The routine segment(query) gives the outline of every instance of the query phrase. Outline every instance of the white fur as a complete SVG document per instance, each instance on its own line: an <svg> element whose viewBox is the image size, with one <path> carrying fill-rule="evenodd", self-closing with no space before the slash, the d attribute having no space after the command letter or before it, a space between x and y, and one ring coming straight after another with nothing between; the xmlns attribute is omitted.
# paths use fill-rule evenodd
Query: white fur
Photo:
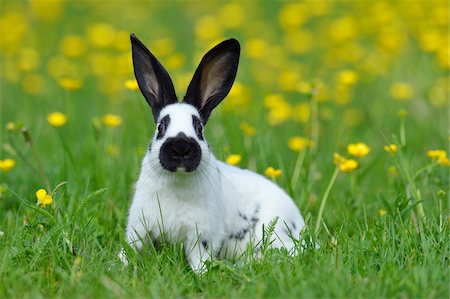
<svg viewBox="0 0 450 299"><path fill-rule="evenodd" d="M278 218L271 244L273 248L285 247L289 252L294 253L294 242L292 237L298 238L304 222L298 209L290 197L280 188L271 181L256 173L231 166L217 160L211 152L206 143L197 137L192 123L192 115L200 116L197 109L190 105L181 103L167 106L160 112L159 120L168 114L171 120L165 135L160 141L153 137L151 149L144 157L132 204L130 208L126 236L127 242L137 249L141 249L146 238L164 238L170 242L184 242L188 259L193 270L198 272L204 270L204 261L215 255L225 258L230 258L243 252L248 244L259 245L262 238L262 227ZM180 171L173 173L161 167L159 159L159 149L167 138L175 136L180 132L184 132L187 136L195 138L202 150L202 157L199 167L191 173ZM122 260L126 263L126 257L123 250L120 255ZM207 241L207 249L201 242Z"/></svg>

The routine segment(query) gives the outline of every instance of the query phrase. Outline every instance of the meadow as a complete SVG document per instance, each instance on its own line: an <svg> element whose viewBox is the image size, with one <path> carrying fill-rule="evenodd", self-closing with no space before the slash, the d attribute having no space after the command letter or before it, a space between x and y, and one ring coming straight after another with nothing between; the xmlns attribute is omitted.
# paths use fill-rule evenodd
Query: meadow
<svg viewBox="0 0 450 299"><path fill-rule="evenodd" d="M238 2L212 1L0 1L0 298L175 298L449 298L449 67L449 1L313 1L291 2L263 1ZM317 241L319 249L308 242L302 254L292 258L283 251L267 250L260 261L247 254L237 261L211 260L206 274L198 276L191 271L180 246L165 246L157 251L151 244L141 253L131 257L129 267L124 267L116 256L123 244L127 212L143 156L155 128L150 110L135 83L131 61L130 32L142 40L168 70L181 100L201 56L218 42L234 36L242 46L238 76L229 95L213 113L205 129L206 137L217 159L266 175L290 194L306 218L306 227L301 237Z"/></svg>

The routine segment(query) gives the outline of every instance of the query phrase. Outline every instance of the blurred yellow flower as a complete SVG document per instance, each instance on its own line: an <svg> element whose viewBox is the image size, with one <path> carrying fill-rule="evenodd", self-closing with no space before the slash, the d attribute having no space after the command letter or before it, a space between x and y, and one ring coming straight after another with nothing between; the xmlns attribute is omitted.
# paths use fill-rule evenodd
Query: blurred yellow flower
<svg viewBox="0 0 450 299"><path fill-rule="evenodd" d="M241 122L240 127L240 128L244 134L245 135L250 137L255 135L256 133L256 131L254 127L248 123L246 122Z"/></svg>
<svg viewBox="0 0 450 299"><path fill-rule="evenodd" d="M357 83L358 79L358 75L355 71L351 70L342 70L336 74L336 82L341 85L351 86Z"/></svg>
<svg viewBox="0 0 450 299"><path fill-rule="evenodd" d="M412 86L408 83L404 82L399 82L392 84L390 90L391 96L395 99L400 101L409 100L414 96L414 90Z"/></svg>
<svg viewBox="0 0 450 299"><path fill-rule="evenodd" d="M388 169L388 173L392 176L396 176L398 172L396 167L392 165L392 167L391 165Z"/></svg>
<svg viewBox="0 0 450 299"><path fill-rule="evenodd" d="M120 116L113 114L106 114L101 119L103 124L109 127L114 128L120 126L122 122L122 118Z"/></svg>
<svg viewBox="0 0 450 299"><path fill-rule="evenodd" d="M393 155L396 153L397 153L398 149L397 145L393 144L388 144L390 145L385 145L384 148L385 151Z"/></svg>
<svg viewBox="0 0 450 299"><path fill-rule="evenodd" d="M175 44L173 40L168 38L161 38L163 39L158 39L152 42L151 46L152 48L152 52L154 52L156 56L160 57L169 55L170 54L175 50Z"/></svg>
<svg viewBox="0 0 450 299"><path fill-rule="evenodd" d="M354 170L358 167L358 163L356 160L352 159L346 159L343 163L339 164L339 170L343 172L350 172Z"/></svg>
<svg viewBox="0 0 450 299"><path fill-rule="evenodd" d="M305 103L300 103L294 106L294 118L301 123L306 123L309 121L310 117L310 106L308 103L304 102Z"/></svg>
<svg viewBox="0 0 450 299"><path fill-rule="evenodd" d="M98 24L91 25L87 30L87 36L89 41L94 47L99 48L106 48L112 45L115 39L115 35L116 33L114 28L110 25L106 23L96 23Z"/></svg>
<svg viewBox="0 0 450 299"><path fill-rule="evenodd" d="M128 79L130 80L126 80L124 83L125 88L129 89L130 90L135 91L139 89L139 87L137 81L134 79Z"/></svg>
<svg viewBox="0 0 450 299"><path fill-rule="evenodd" d="M346 161L347 159L339 154L338 153L334 153L333 156L333 163L339 166L340 165Z"/></svg>
<svg viewBox="0 0 450 299"><path fill-rule="evenodd" d="M265 176L266 176L272 179L275 179L281 176L282 174L282 170L280 169L274 169L276 168L269 166L271 167L266 168L265 173L264 171Z"/></svg>
<svg viewBox="0 0 450 299"><path fill-rule="evenodd" d="M380 209L378 210L378 214L380 217L384 217L387 213L388 212L384 209Z"/></svg>
<svg viewBox="0 0 450 299"><path fill-rule="evenodd" d="M296 29L307 20L308 14L308 7L303 3L286 3L281 9L278 15L278 20L282 28L287 31L291 30Z"/></svg>
<svg viewBox="0 0 450 299"><path fill-rule="evenodd" d="M17 64L18 68L23 71L32 71L36 70L39 66L41 62L40 54L39 53L36 49L32 48L24 48L20 50Z"/></svg>
<svg viewBox="0 0 450 299"><path fill-rule="evenodd" d="M113 157L117 157L119 155L120 151L118 146L114 145L111 145L107 147L106 151L108 155L108 156Z"/></svg>
<svg viewBox="0 0 450 299"><path fill-rule="evenodd" d="M245 47L245 53L246 53L248 57L255 59L261 58L265 57L268 53L269 49L269 47L266 41L262 39L256 38L247 41Z"/></svg>
<svg viewBox="0 0 450 299"><path fill-rule="evenodd" d="M38 205L42 205L44 208L48 205L51 205L53 201L53 199L51 195L47 194L47 191L44 189L40 189L36 191L36 196L38 201L37 203Z"/></svg>
<svg viewBox="0 0 450 299"><path fill-rule="evenodd" d="M408 115L408 111L404 109L401 109L398 111L398 115L403 118L407 116Z"/></svg>
<svg viewBox="0 0 450 299"><path fill-rule="evenodd" d="M432 159L438 162L438 164L440 164L446 166L450 166L450 161L447 156L447 152L443 150L438 149L436 150L431 150L427 151L427 156Z"/></svg>
<svg viewBox="0 0 450 299"><path fill-rule="evenodd" d="M274 94L264 97L264 106L269 109L269 113L268 118L269 124L273 125L277 125L287 121L291 118L293 111L293 107L286 101L282 95L278 94Z"/></svg>
<svg viewBox="0 0 450 299"><path fill-rule="evenodd" d="M308 82L304 81L300 81L299 83L298 81L296 88L297 86L297 91L303 94L311 94L312 90L312 84Z"/></svg>
<svg viewBox="0 0 450 299"><path fill-rule="evenodd" d="M227 163L231 165L235 165L239 164L242 159L241 155L236 154L232 154L227 157L226 162Z"/></svg>
<svg viewBox="0 0 450 299"><path fill-rule="evenodd" d="M22 84L22 86L23 90L29 94L33 95L37 95L42 94L46 91L46 87L47 87L45 79L41 75L35 74L28 74L23 77Z"/></svg>
<svg viewBox="0 0 450 299"><path fill-rule="evenodd" d="M65 114L58 112L54 112L47 115L47 119L48 123L54 127L59 127L64 126L67 122L67 117Z"/></svg>
<svg viewBox="0 0 450 299"><path fill-rule="evenodd" d="M300 76L298 72L289 70L284 70L286 71L281 72L277 79L279 87L283 90L288 91L296 91L298 83L300 80Z"/></svg>
<svg viewBox="0 0 450 299"><path fill-rule="evenodd" d="M357 32L358 25L356 20L351 16L344 16L334 21L330 24L329 29L330 37L333 42L342 42L353 38L357 36L358 30Z"/></svg>
<svg viewBox="0 0 450 299"><path fill-rule="evenodd" d="M86 45L85 41L82 37L75 35L68 35L64 37L63 38L60 43L60 49L61 53L68 57L69 57L73 58L82 56L86 51Z"/></svg>
<svg viewBox="0 0 450 299"><path fill-rule="evenodd" d="M81 88L83 84L83 82L81 79L69 78L61 78L58 82L61 87L66 90L71 91L75 91Z"/></svg>
<svg viewBox="0 0 450 299"><path fill-rule="evenodd" d="M6 130L11 131L17 130L16 129L17 127L15 123L13 122L8 122L6 125Z"/></svg>
<svg viewBox="0 0 450 299"><path fill-rule="evenodd" d="M241 26L244 20L245 12L243 8L240 3L228 3L223 5L219 11L218 18L220 22L220 23L223 27L232 28L237 28Z"/></svg>
<svg viewBox="0 0 450 299"><path fill-rule="evenodd" d="M353 144L349 144L347 147L347 151L349 154L359 158L362 157L366 156L370 151L370 149L366 144L362 142L360 142Z"/></svg>
<svg viewBox="0 0 450 299"><path fill-rule="evenodd" d="M0 160L0 171L7 173L8 172L16 165L16 161L12 159L3 159L5 160Z"/></svg>
<svg viewBox="0 0 450 299"><path fill-rule="evenodd" d="M350 172L354 170L358 167L358 163L356 160L352 159L347 159L339 154L338 153L334 153L333 156L333 163L336 164L341 172Z"/></svg>
<svg viewBox="0 0 450 299"><path fill-rule="evenodd" d="M59 19L63 10L63 7L65 3L64 1L49 1L33 0L29 0L28 3L29 4L34 17L38 20L49 22L54 22Z"/></svg>
<svg viewBox="0 0 450 299"><path fill-rule="evenodd" d="M288 148L295 152L299 152L303 150L312 144L311 140L308 139L300 136L293 136L295 137L291 137L288 141Z"/></svg>
<svg viewBox="0 0 450 299"><path fill-rule="evenodd" d="M306 53L310 51L313 45L313 38L311 33L305 30L298 30L293 32L287 33L284 37L284 44L287 49L291 52L295 54L302 54Z"/></svg>
<svg viewBox="0 0 450 299"><path fill-rule="evenodd" d="M222 28L221 28L217 18L216 17L211 15L207 15L198 19L195 25L194 30L196 37L203 41L205 40L209 40L217 38L221 35L222 31Z"/></svg>
<svg viewBox="0 0 450 299"><path fill-rule="evenodd" d="M164 62L164 66L169 70L174 70L184 65L185 59L184 55L180 53L174 53L166 58Z"/></svg>

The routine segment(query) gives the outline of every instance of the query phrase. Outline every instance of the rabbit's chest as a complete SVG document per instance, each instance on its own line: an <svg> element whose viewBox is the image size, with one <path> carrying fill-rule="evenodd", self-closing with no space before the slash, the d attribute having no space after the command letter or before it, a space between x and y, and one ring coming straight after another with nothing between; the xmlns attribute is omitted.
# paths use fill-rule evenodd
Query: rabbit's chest
<svg viewBox="0 0 450 299"><path fill-rule="evenodd" d="M181 194L172 194L161 199L156 203L154 203L154 210L158 211L153 215L153 219L158 219L154 225L153 231L157 235L164 234L169 236L173 241L180 240L186 237L190 238L197 234L204 236L212 236L222 232L224 225L224 221L222 218L223 212L223 208L216 199L203 197L187 191Z"/></svg>

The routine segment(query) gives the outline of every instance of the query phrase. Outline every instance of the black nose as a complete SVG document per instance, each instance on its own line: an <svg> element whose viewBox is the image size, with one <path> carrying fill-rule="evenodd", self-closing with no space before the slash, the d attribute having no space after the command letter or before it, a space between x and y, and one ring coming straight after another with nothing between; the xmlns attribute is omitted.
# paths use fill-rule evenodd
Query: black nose
<svg viewBox="0 0 450 299"><path fill-rule="evenodd" d="M201 149L199 144L194 138L186 136L184 133L179 133L177 136L168 138L161 147L159 155L161 165L167 170L174 172L180 168L184 168L188 172L194 171L200 163L201 157Z"/></svg>
<svg viewBox="0 0 450 299"><path fill-rule="evenodd" d="M189 159L192 155L193 150L190 144L184 142L180 142L180 143L174 145L171 150L172 152L172 157L175 158Z"/></svg>

